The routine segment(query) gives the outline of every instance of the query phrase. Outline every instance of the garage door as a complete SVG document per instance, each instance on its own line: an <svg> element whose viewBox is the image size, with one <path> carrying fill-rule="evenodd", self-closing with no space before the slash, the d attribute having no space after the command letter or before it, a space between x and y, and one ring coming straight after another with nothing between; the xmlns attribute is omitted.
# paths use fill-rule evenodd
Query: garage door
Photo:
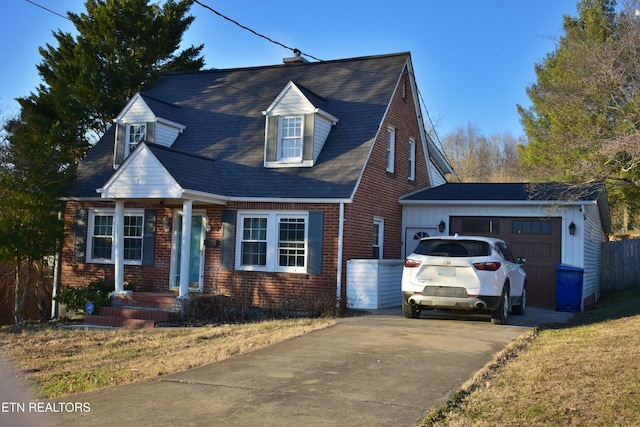
<svg viewBox="0 0 640 427"><path fill-rule="evenodd" d="M450 229L452 234L479 235L501 238L509 245L514 256L526 258L527 262L523 267L527 274L528 292L528 304L532 306L547 307L556 307L555 293L556 289L555 269L561 258L561 218L529 218L507 217L451 217Z"/></svg>

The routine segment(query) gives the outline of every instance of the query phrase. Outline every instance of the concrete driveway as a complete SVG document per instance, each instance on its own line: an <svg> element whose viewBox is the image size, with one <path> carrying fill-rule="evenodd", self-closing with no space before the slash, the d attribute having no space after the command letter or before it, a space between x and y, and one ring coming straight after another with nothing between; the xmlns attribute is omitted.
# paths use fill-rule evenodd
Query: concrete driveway
<svg viewBox="0 0 640 427"><path fill-rule="evenodd" d="M315 426L414 426L431 411L446 402L455 391L509 342L539 323L566 322L573 314L530 308L525 316L512 316L508 326L493 325L486 318L459 320L436 318L405 319L399 309L385 310L370 315L339 319L337 325L222 362L140 383L69 396L58 401L90 403L90 412L60 413L51 415L48 420L54 425L75 426L113 425L124 426Z"/></svg>

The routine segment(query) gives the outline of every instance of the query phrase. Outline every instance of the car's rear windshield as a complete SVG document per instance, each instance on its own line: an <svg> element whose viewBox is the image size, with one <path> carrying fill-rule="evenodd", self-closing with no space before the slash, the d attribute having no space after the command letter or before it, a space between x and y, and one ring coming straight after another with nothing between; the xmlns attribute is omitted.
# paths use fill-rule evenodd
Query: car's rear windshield
<svg viewBox="0 0 640 427"><path fill-rule="evenodd" d="M490 255L490 246L487 242L472 240L458 240L454 241L448 240L430 239L428 240L422 240L415 249L414 253L423 255L449 257L471 257L486 256Z"/></svg>

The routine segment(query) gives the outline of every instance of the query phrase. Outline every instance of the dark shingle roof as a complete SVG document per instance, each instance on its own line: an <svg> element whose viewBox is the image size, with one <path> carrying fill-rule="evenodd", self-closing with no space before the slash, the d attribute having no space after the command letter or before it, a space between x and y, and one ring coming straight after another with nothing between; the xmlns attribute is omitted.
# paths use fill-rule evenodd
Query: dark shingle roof
<svg viewBox="0 0 640 427"><path fill-rule="evenodd" d="M143 97L157 116L183 124L186 128L173 145L172 150L215 160L215 179L203 179L198 185L201 191L218 194L221 187L227 197L306 198L350 198L353 192L400 75L410 57L409 52L332 61L170 74L161 78L143 92ZM312 168L264 169L265 118L262 114L290 80L299 85L317 106L339 118L338 124L333 127L316 163ZM70 190L70 197L96 197L95 189L101 187L113 172L112 163L114 134L111 130L101 139L78 169L78 178ZM161 163L178 175L178 161L164 156ZM189 174L192 169L186 157L181 159L184 174ZM184 176L196 184L198 177Z"/></svg>
<svg viewBox="0 0 640 427"><path fill-rule="evenodd" d="M594 201L599 199L604 191L604 187L601 183L592 184L522 183L447 183L439 186L422 190L403 197L400 201Z"/></svg>

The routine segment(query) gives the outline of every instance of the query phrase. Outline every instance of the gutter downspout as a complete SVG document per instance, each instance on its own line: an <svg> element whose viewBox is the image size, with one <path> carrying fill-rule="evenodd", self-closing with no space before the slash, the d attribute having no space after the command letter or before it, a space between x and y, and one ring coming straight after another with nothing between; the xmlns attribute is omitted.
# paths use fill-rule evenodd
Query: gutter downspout
<svg viewBox="0 0 640 427"><path fill-rule="evenodd" d="M339 227L338 244L337 277L337 294L338 312L340 312L342 305L341 295L342 293L342 275L343 253L344 224L344 202L341 202L339 212Z"/></svg>
<svg viewBox="0 0 640 427"><path fill-rule="evenodd" d="M59 307L58 303L55 299L58 294L59 284L60 278L60 274L61 252L60 241L61 240L57 239L56 249L56 253L54 257L53 276L52 290L51 299L51 309L50 318L54 319L58 318L59 314ZM58 219L61 220L63 219L63 212L59 210L58 215Z"/></svg>

